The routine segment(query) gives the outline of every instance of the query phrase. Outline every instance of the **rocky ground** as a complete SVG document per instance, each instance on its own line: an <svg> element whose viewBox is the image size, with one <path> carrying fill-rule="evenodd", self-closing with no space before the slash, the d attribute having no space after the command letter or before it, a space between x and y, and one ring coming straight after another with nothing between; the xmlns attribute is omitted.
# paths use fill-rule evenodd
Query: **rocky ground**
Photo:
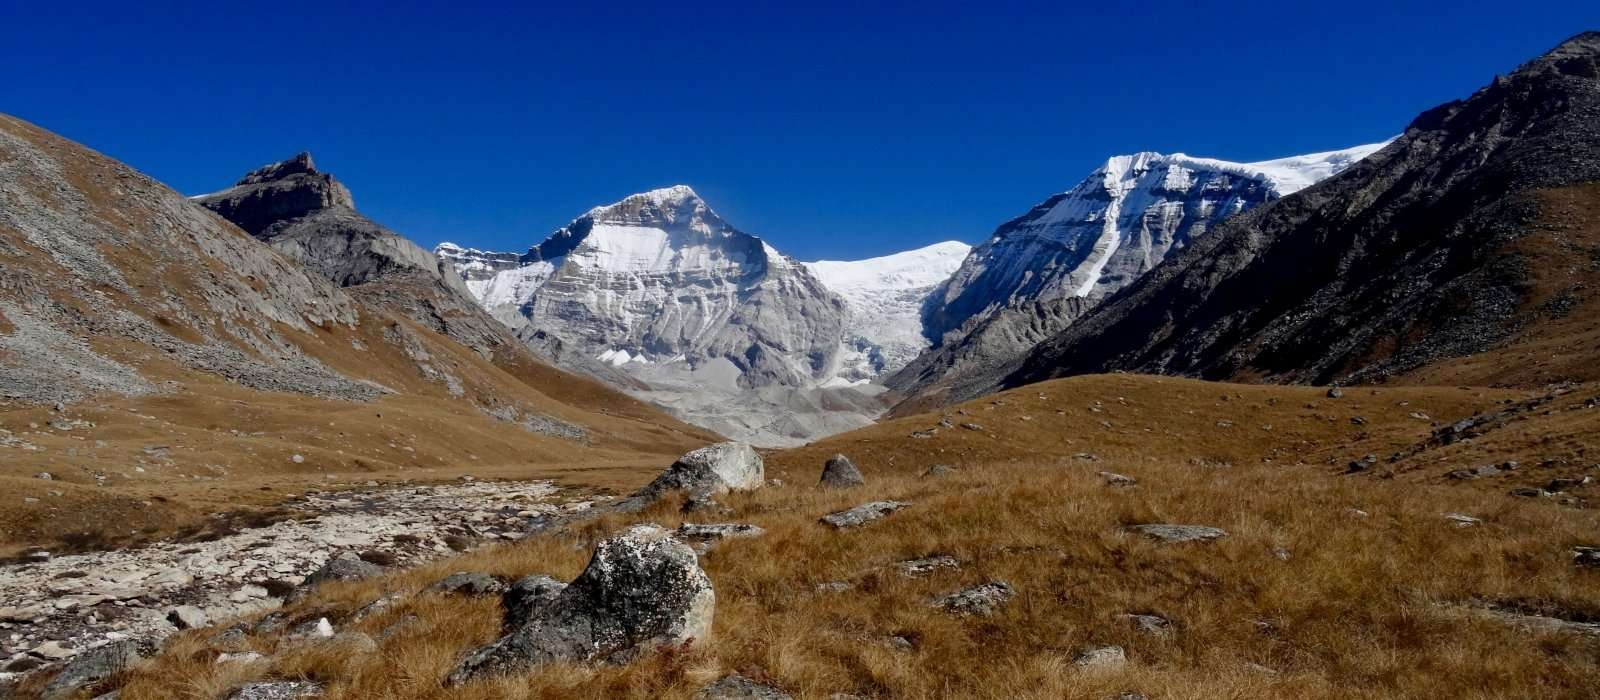
<svg viewBox="0 0 1600 700"><path fill-rule="evenodd" d="M331 560L351 552L372 565L400 568L468 548L485 541L515 539L552 517L587 509L592 502L545 481L477 481L465 476L458 484L377 488L375 482L363 490L313 492L285 504L286 517L267 526L244 529L206 542L169 541L136 549L55 556L39 550L0 571L0 680L74 657L84 651L127 639L158 641L180 629L278 608L283 598Z"/></svg>

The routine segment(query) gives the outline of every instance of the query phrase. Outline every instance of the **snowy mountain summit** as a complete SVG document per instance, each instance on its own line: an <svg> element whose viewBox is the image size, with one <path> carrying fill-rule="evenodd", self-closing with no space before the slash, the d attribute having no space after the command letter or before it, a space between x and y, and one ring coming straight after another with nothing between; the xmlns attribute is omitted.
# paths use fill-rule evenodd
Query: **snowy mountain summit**
<svg viewBox="0 0 1600 700"><path fill-rule="evenodd" d="M989 240L977 247L941 291L930 313L928 328L934 339L1008 305L1070 296L1098 299L1120 289L1227 216L1299 190L1340 171L1385 145L1373 144L1335 151L1250 163L1147 152L1112 157L1072 189L1052 197L996 230Z"/></svg>

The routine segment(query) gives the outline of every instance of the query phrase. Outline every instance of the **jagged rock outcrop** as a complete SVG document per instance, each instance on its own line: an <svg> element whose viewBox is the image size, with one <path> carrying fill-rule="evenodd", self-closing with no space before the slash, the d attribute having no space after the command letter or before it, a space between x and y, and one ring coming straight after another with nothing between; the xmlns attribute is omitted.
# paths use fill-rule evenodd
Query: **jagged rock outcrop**
<svg viewBox="0 0 1600 700"><path fill-rule="evenodd" d="M558 661L586 662L621 661L660 646L682 644L709 638L716 598L709 579L699 566L694 551L658 526L644 523L600 542L584 571L517 629L493 643L471 653L447 678L451 685Z"/></svg>
<svg viewBox="0 0 1600 700"><path fill-rule="evenodd" d="M1015 371L991 376L988 387L1010 386L1068 374L1121 370L1194 376L1311 383L1373 381L1487 349L1560 312L1561 298L1579 294L1571 279L1542 279L1537 259L1561 265L1559 244L1528 239L1541 204L1534 193L1600 179L1600 32L1580 35L1465 98L1422 113L1395 142L1328 181L1229 220L1017 362Z"/></svg>
<svg viewBox="0 0 1600 700"><path fill-rule="evenodd" d="M984 377L1065 328L1102 299L1134 281L1228 217L1297 190L1350 166L1382 144L1255 163L1241 163L1147 152L1113 157L1071 190L1047 199L1024 215L1000 226L989 240L974 248L958 270L931 295L925 308L927 333L938 345L886 379L887 386L906 394L937 395L935 403L974 397L974 382L982 386Z"/></svg>

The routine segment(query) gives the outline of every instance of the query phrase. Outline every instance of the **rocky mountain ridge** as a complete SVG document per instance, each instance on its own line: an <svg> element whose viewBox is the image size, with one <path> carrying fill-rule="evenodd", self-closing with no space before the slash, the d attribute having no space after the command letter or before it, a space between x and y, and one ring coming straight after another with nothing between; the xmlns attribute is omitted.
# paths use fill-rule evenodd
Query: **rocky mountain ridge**
<svg viewBox="0 0 1600 700"><path fill-rule="evenodd" d="M927 331L935 347L884 380L886 385L908 395L969 394L968 381L1014 359L1067 326L1096 303L1135 280L1227 218L1303 188L1343 169L1378 149L1382 143L1332 151L1251 163L1146 152L1112 157L1073 188L1047 199L1024 215L1000 226L931 297L925 310Z"/></svg>
<svg viewBox="0 0 1600 700"><path fill-rule="evenodd" d="M1046 342L1010 370L989 373L979 390L1076 373L1130 371L1304 383L1381 381L1450 358L1475 354L1561 317L1583 296L1585 268L1540 264L1556 246L1581 255L1574 241L1529 236L1542 214L1538 195L1600 180L1600 132L1593 127L1600 115L1600 32L1579 35L1465 98L1424 112L1388 147L1323 183L1233 219Z"/></svg>

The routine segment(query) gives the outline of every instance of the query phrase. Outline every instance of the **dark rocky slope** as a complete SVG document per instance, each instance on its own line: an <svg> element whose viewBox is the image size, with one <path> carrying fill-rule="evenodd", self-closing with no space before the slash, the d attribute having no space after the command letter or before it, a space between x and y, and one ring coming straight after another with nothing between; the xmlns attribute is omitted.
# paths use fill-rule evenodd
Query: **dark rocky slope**
<svg viewBox="0 0 1600 700"><path fill-rule="evenodd" d="M1535 275L1530 256L1514 247L1539 215L1536 192L1600 180L1600 33L1590 32L1573 38L1464 99L1443 105L1417 116L1399 140L1336 177L1304 191L1236 217L1081 318L1004 372L992 373L975 392L1073 374L1124 371L1298 383L1378 381L1440 361L1490 349L1539 320L1539 310L1527 307Z"/></svg>

